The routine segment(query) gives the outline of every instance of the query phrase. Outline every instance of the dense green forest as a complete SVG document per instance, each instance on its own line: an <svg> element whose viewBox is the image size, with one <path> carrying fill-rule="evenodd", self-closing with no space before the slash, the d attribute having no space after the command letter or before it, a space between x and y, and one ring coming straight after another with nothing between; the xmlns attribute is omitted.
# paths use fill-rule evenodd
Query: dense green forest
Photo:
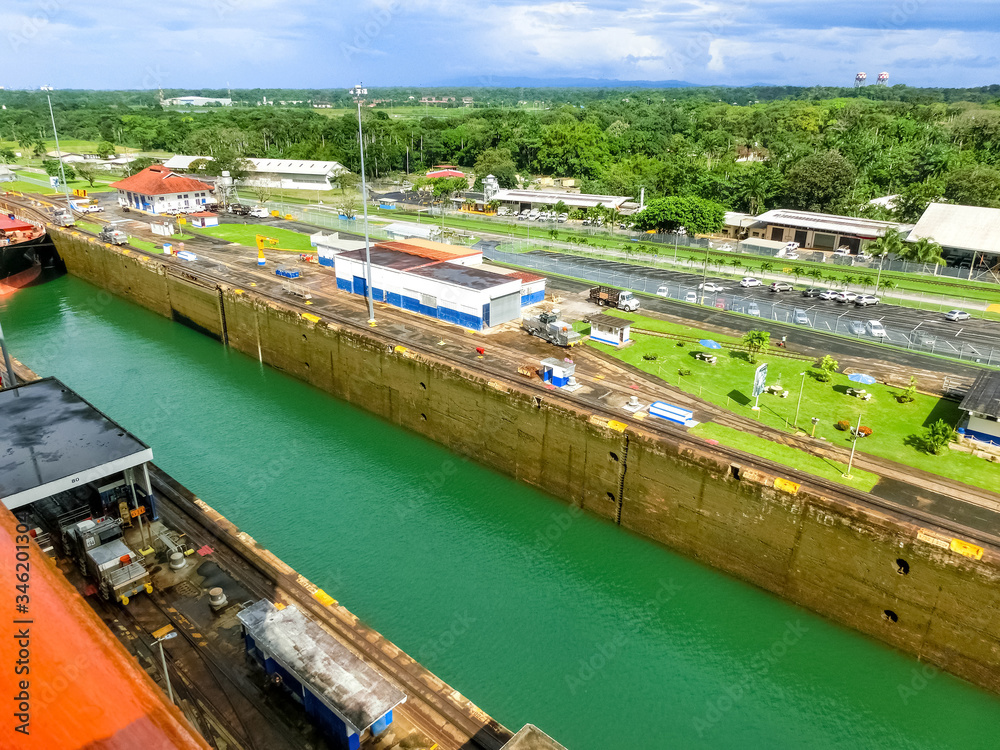
<svg viewBox="0 0 1000 750"><path fill-rule="evenodd" d="M859 89L723 88L645 89L370 89L369 97L383 102L364 111L367 170L375 177L420 172L437 163L454 163L483 174L495 173L505 186L533 174L578 177L587 192L637 196L643 187L647 196L698 196L734 209L754 212L782 206L913 221L931 199L1000 208L1000 87L958 90L893 87ZM60 135L141 149L229 157L333 159L355 172L359 167L356 118L349 114L332 117L309 107L252 106L184 111L160 108L156 92L59 91L52 94ZM46 98L38 92L0 91L0 137L37 151L40 140L52 137ZM350 106L346 91L233 90L234 101L298 99ZM457 112L412 106L421 96L474 96L478 106ZM900 195L892 212L868 201L884 195ZM228 92L213 90L196 93L216 97Z"/></svg>

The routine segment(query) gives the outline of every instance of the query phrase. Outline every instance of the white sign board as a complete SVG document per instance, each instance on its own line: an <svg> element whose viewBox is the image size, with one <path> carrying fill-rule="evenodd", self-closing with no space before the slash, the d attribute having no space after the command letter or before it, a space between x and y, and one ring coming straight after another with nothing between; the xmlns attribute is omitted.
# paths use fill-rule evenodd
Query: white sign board
<svg viewBox="0 0 1000 750"><path fill-rule="evenodd" d="M761 363L755 371L752 396L756 398L764 392L766 386L767 374L767 363Z"/></svg>

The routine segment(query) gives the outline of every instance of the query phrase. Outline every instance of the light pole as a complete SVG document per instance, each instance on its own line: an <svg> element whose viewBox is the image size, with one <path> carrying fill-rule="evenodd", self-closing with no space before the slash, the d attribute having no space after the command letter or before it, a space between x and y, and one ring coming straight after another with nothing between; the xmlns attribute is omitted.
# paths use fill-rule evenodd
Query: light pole
<svg viewBox="0 0 1000 750"><path fill-rule="evenodd" d="M370 256L370 244L368 218L367 196L364 159L364 153L361 111L362 97L368 93L360 84L350 91L356 97L358 122L362 194L364 222L365 246L366 285L366 294L369 316L369 325L375 325L372 291L372 274Z"/></svg>
<svg viewBox="0 0 1000 750"><path fill-rule="evenodd" d="M169 640L177 637L178 633L171 625L167 625L153 633L156 642L159 646L162 669L170 702L173 703L174 699L169 674L167 667L163 645L163 641ZM156 636L161 633L164 633L158 637Z"/></svg>
<svg viewBox="0 0 1000 750"><path fill-rule="evenodd" d="M845 478L849 479L853 478L851 474L856 447L857 442L860 436L859 432L861 424L861 412L859 412L858 424L854 432L852 448L847 473L841 475Z"/></svg>
<svg viewBox="0 0 1000 750"><path fill-rule="evenodd" d="M55 124L54 115L51 103L51 97L47 95L48 104L50 111L50 117L51 119L59 164L60 173L67 202L67 209L72 212L72 204L69 196L68 185L66 181L65 173L62 156Z"/></svg>
<svg viewBox="0 0 1000 750"><path fill-rule="evenodd" d="M13 387L16 383L16 379L7 347L5 341L2 326L0 326L0 349L2 353L6 370L6 375L0 383L0 388L8 388Z"/></svg>
<svg viewBox="0 0 1000 750"><path fill-rule="evenodd" d="M799 416L803 392L804 390L804 383L806 374L806 370L799 374L802 376L799 395L796 409L795 418L793 423L797 428L797 423Z"/></svg>

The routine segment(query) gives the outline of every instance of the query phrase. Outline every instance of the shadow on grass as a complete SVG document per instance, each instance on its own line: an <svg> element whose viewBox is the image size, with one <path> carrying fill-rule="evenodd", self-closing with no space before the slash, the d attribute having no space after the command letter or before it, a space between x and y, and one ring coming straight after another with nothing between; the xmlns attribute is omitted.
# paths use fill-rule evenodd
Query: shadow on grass
<svg viewBox="0 0 1000 750"><path fill-rule="evenodd" d="M735 389L726 394L733 402L743 406L748 406L753 400L743 393Z"/></svg>
<svg viewBox="0 0 1000 750"><path fill-rule="evenodd" d="M941 419L953 426L960 420L961 412L958 403L944 399L939 399L923 421L922 426L927 427ZM899 408L903 409L907 406L902 404Z"/></svg>
<svg viewBox="0 0 1000 750"><path fill-rule="evenodd" d="M727 353L730 359L740 360L748 362L752 364L753 363L748 353L743 351L731 350Z"/></svg>

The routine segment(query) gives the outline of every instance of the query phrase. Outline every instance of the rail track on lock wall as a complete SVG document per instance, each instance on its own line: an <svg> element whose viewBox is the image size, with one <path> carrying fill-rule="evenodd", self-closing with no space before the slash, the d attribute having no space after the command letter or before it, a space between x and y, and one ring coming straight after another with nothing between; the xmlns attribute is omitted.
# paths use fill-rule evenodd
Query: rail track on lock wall
<svg viewBox="0 0 1000 750"><path fill-rule="evenodd" d="M661 435L693 445L701 452L717 459L724 465L752 466L776 477L783 477L820 493L888 514L898 519L938 528L943 531L1000 549L1000 535L964 525L947 518L883 498L736 449L694 438L681 426L666 422L633 424L628 425L630 429ZM398 345L428 357L465 369L471 369L504 383L510 388L524 390L543 400L553 398L553 392L534 379L512 380L510 366L456 355L413 339L397 340L377 328L366 328L366 317L327 307L321 310L258 285L253 288L254 294L300 314L319 315L344 328L364 331L365 335L379 341L391 352ZM130 252L156 259L190 283L200 277L206 288L232 288L235 280L210 270L194 267L171 256L163 256L130 246ZM428 339L439 340L442 335L441 324L414 314L397 312L383 305L379 315L424 334ZM572 393L559 392L557 399L608 421L622 422L627 417L617 410L587 401ZM792 436L734 415L725 421L739 428L749 426L757 433L773 433L786 445ZM269 286L276 286L275 277L252 268L238 267L213 257L212 263L265 282ZM491 342L491 350L503 350L510 360L517 362L526 358L525 351ZM961 491L967 495L974 494L996 503L996 496L982 492L976 487L961 484ZM622 366L615 366L624 377L636 380L637 374ZM878 473L878 462L869 458L864 468ZM97 236L82 229L72 229L82 235ZM795 446L808 451L812 447L801 443ZM899 466L912 473L915 469ZM815 453L829 458L829 453ZM632 393L623 387L619 391ZM856 457L855 464L863 468Z"/></svg>

